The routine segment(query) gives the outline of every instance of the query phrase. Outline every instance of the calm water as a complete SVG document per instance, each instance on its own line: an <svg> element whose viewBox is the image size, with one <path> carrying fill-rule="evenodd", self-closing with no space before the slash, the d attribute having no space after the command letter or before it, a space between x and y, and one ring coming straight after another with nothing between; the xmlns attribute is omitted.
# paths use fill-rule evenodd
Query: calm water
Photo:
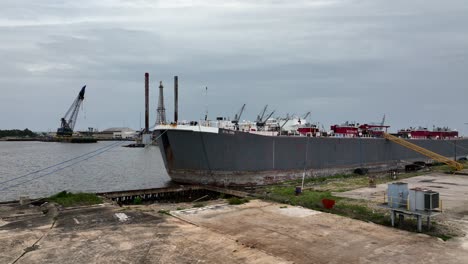
<svg viewBox="0 0 468 264"><path fill-rule="evenodd" d="M32 198L48 196L64 190L75 192L93 192L125 190L147 188L166 187L170 185L170 179L165 170L161 155L158 147L152 146L145 148L125 148L120 146L129 142L100 142L93 144L81 144L34 142L0 142L0 201L17 200L20 195L28 195ZM94 152L86 156L20 179L5 183L5 181L45 168L99 149L106 150L105 146L112 146L116 146L96 156L90 157L100 151ZM71 166L59 171L52 172L68 165ZM71 165L79 160L84 161ZM90 159L82 160L88 156ZM53 172L49 175L44 174Z"/></svg>

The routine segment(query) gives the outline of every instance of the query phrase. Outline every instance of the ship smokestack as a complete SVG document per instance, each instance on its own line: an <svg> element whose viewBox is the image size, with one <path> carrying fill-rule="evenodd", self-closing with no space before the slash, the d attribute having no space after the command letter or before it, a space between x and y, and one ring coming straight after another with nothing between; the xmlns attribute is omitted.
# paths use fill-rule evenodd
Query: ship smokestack
<svg viewBox="0 0 468 264"><path fill-rule="evenodd" d="M149 131L149 73L145 73L145 133L148 133Z"/></svg>
<svg viewBox="0 0 468 264"><path fill-rule="evenodd" d="M174 123L177 124L178 120L178 76L174 76Z"/></svg>

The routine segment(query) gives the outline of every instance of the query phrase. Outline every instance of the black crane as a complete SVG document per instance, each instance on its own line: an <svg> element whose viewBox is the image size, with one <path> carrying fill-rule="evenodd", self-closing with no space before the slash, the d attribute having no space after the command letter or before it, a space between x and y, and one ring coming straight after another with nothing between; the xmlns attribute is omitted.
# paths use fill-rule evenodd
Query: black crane
<svg viewBox="0 0 468 264"><path fill-rule="evenodd" d="M272 113L266 114L266 113L268 105L266 105L263 110L257 117L256 123L257 129L257 130L262 131L264 130L265 124L268 119L273 115L275 111L270 112ZM265 117L266 115L266 119Z"/></svg>
<svg viewBox="0 0 468 264"><path fill-rule="evenodd" d="M245 108L246 104L243 104L243 105L238 113L236 113L234 118L231 122L234 124L235 130L239 130L239 126L238 124L243 112Z"/></svg>
<svg viewBox="0 0 468 264"><path fill-rule="evenodd" d="M257 116L257 120L256 120L257 122L261 122L261 121L263 118L266 112L268 105L266 105L261 113Z"/></svg>
<svg viewBox="0 0 468 264"><path fill-rule="evenodd" d="M75 126L79 110L79 108L81 105L84 99L84 97L86 85L82 87L82 88L78 95L66 113L61 119L61 126L57 131L57 135L60 136L72 136L74 127Z"/></svg>

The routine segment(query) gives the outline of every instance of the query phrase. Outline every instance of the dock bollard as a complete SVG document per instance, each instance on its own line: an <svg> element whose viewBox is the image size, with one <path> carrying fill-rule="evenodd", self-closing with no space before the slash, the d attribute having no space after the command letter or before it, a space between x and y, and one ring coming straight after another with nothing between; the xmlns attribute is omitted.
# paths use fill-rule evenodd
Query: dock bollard
<svg viewBox="0 0 468 264"><path fill-rule="evenodd" d="M296 186L295 191L295 195L297 196L301 194L302 192L302 187L300 186Z"/></svg>

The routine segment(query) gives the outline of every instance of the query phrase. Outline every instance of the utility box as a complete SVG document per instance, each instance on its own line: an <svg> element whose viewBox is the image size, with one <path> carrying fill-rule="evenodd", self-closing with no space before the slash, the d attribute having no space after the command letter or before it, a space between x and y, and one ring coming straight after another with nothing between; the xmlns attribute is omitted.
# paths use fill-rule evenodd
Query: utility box
<svg viewBox="0 0 468 264"><path fill-rule="evenodd" d="M388 184L388 190L387 188L388 198L388 203L389 207L394 208L406 208L407 206L407 201L409 192L408 189L408 184L406 183L401 182L398 182L394 183Z"/></svg>
<svg viewBox="0 0 468 264"><path fill-rule="evenodd" d="M412 211L430 211L435 209L439 207L439 193L431 190L419 188L414 188L409 190L409 209Z"/></svg>

